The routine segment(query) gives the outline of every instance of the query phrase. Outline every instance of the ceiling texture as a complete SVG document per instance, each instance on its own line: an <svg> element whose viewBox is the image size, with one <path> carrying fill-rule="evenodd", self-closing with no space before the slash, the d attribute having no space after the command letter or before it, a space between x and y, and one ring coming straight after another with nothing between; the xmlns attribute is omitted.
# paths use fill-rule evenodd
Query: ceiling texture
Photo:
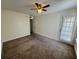
<svg viewBox="0 0 79 59"><path fill-rule="evenodd" d="M34 10L32 10L30 9L35 7L34 3L39 3L46 4L50 4L50 7L46 8L47 10L47 12L40 13L43 14L54 12L63 10L69 8L77 7L77 1L75 0L2 0L1 3L1 5L2 9L6 9L15 11L25 13L31 15L40 15Z"/></svg>

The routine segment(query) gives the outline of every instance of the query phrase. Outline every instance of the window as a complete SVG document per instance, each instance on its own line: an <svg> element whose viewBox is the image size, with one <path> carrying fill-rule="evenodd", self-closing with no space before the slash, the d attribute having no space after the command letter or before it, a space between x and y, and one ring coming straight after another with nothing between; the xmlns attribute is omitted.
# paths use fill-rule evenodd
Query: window
<svg viewBox="0 0 79 59"><path fill-rule="evenodd" d="M63 17L63 24L62 25L60 38L61 39L68 41L72 41L71 40L72 35L75 22L75 15L74 17L72 16L68 17L70 16L66 17Z"/></svg>

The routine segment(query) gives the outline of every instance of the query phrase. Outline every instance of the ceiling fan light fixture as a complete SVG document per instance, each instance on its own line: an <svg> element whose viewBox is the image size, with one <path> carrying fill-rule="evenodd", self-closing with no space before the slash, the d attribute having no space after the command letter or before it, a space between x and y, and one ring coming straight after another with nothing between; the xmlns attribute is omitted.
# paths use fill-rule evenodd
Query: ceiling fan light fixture
<svg viewBox="0 0 79 59"><path fill-rule="evenodd" d="M38 13L42 13L42 9L38 9L37 11Z"/></svg>

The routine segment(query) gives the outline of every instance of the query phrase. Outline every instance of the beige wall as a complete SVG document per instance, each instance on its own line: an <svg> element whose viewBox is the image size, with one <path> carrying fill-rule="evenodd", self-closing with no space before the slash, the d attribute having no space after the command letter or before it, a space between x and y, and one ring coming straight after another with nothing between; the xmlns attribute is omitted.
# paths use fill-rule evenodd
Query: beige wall
<svg viewBox="0 0 79 59"><path fill-rule="evenodd" d="M58 36L59 32L59 27L61 26L59 26L61 19L62 16L69 15L76 15L76 8L71 8L73 9L68 9L63 11L52 13L44 15L36 16L34 20L33 21L33 32L47 37L58 40L59 38L58 39L59 34Z"/></svg>
<svg viewBox="0 0 79 59"><path fill-rule="evenodd" d="M25 14L12 11L8 10L3 10L2 8L1 15L1 33L2 31L1 36L2 42L3 42L17 38L25 36L30 35L30 28L29 15Z"/></svg>

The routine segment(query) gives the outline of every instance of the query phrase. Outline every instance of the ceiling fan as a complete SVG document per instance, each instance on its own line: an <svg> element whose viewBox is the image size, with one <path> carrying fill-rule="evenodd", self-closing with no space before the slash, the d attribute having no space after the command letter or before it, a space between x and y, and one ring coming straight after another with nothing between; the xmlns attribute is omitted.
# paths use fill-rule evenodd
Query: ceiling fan
<svg viewBox="0 0 79 59"><path fill-rule="evenodd" d="M44 6L42 5L44 4L35 3L35 8L34 8L30 10L35 10L39 13L42 13L42 11L47 11L45 8L49 7L51 5L48 4Z"/></svg>

